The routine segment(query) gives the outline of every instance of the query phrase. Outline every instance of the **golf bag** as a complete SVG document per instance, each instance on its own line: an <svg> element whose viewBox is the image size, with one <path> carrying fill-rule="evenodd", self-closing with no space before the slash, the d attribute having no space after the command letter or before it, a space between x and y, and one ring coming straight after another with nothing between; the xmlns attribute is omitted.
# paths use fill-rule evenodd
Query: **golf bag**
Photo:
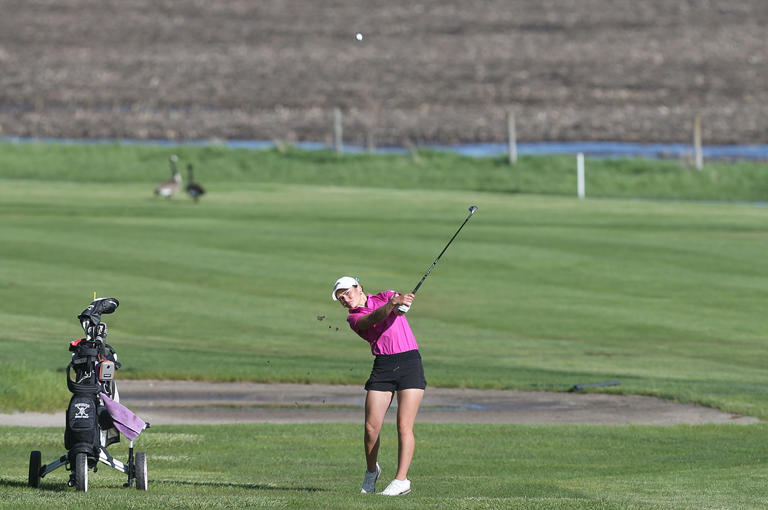
<svg viewBox="0 0 768 510"><path fill-rule="evenodd" d="M114 298L101 298L93 301L78 317L86 337L70 342L71 360L66 370L68 388L72 394L66 413L64 440L67 453L50 463L42 465L40 451L32 451L30 455L29 486L40 487L40 479L63 465L71 472L68 484L82 491L88 491L88 474L90 470L96 472L99 461L128 475L127 488L135 484L139 490L147 490L146 452L137 452L134 458L133 441L149 425L119 403L119 397L114 378L116 372L120 367L115 350L105 342L108 332L107 324L101 321L101 315L114 312L120 303ZM110 455L106 450L109 445L119 442L121 433L130 440L128 462L124 464Z"/></svg>
<svg viewBox="0 0 768 510"><path fill-rule="evenodd" d="M106 324L101 322L96 325L85 326L86 337L71 342L69 349L72 353L72 360L67 368L67 385L72 394L66 414L65 445L72 463L78 453L86 453L89 458L98 459L100 447L106 447L119 441L119 434L99 395L102 392L114 400L118 400L116 387L113 380L116 371L120 366L116 359L116 354L113 348L104 342L107 334Z"/></svg>

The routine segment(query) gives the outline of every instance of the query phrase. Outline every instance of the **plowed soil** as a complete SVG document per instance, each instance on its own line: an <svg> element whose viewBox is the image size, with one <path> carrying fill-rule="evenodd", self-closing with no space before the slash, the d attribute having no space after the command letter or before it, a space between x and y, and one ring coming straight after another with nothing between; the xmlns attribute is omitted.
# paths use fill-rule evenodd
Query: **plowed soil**
<svg viewBox="0 0 768 510"><path fill-rule="evenodd" d="M67 137L81 138L246 139L331 142L334 107L344 111L345 142L362 144L369 139L380 145L505 141L507 112L515 113L519 141L585 141L690 142L694 116L702 116L704 144L766 143L768 127L768 3L764 0L581 0L572 3L559 0L391 0L374 2L357 0L221 0L0 0L0 136Z"/></svg>

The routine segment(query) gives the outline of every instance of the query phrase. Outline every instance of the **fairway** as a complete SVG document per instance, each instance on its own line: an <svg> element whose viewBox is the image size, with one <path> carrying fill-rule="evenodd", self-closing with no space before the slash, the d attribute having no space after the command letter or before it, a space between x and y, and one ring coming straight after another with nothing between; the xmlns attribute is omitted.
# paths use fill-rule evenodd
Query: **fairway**
<svg viewBox="0 0 768 510"><path fill-rule="evenodd" d="M478 204L479 211L424 284L409 317L424 355L430 385L563 390L580 383L619 379L622 385L605 390L646 394L705 404L757 417L768 417L768 396L753 389L765 386L767 316L762 311L768 287L767 209L759 206L572 199L470 192L395 190L222 182L202 202L152 197L152 185L50 182L6 180L0 190L3 221L0 275L0 317L7 326L0 334L0 345L14 356L1 362L11 384L1 402L5 408L61 410L69 393L59 383L67 356L65 343L80 333L75 317L96 293L118 297L122 304L110 321L110 338L125 362L120 377L299 382L361 383L367 375L370 354L365 343L348 330L341 307L327 298L331 283L341 274L358 275L368 291L411 288L465 216L467 204ZM34 385L17 384L29 377L47 382L44 396L35 394Z"/></svg>
<svg viewBox="0 0 768 510"><path fill-rule="evenodd" d="M69 396L64 381L68 342L82 334L75 317L96 295L120 298L120 308L109 318L110 338L123 363L119 378L362 384L370 369L370 348L347 328L343 309L329 299L330 284L343 273L359 277L368 291L412 288L475 203L480 208L421 288L408 317L420 344L429 386L564 391L576 384L618 380L621 385L588 390L658 396L766 419L768 415L765 299L768 295L768 209L760 205L605 199L580 201L569 197L421 188L389 189L350 183L265 182L226 177L205 182L208 192L198 204L183 195L167 200L151 195L156 183L145 177L95 182L74 172L73 178L0 179L0 346L7 355L0 359L0 411L64 412ZM64 490L65 471L51 473L40 491L24 488L29 450L42 449L45 463L62 453L62 430L1 427L0 508L58 508L76 499L83 508L173 508L633 508L758 508L766 498L765 425L647 427L417 424L418 451L413 466L414 493L404 500L359 499L362 451L359 425L154 426L137 443L149 453L150 493L119 488L122 478L104 469L95 474L88 496ZM393 469L395 431L387 424L383 460Z"/></svg>

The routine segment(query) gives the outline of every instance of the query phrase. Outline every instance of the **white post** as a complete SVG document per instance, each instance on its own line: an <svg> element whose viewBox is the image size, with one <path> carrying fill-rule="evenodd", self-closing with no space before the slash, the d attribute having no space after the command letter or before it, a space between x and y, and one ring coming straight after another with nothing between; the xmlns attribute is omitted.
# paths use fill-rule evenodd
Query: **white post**
<svg viewBox="0 0 768 510"><path fill-rule="evenodd" d="M577 189L578 199L585 199L585 178L584 157L584 153L577 153Z"/></svg>
<svg viewBox="0 0 768 510"><path fill-rule="evenodd" d="M701 136L701 119L699 115L697 115L694 120L694 143L695 165L696 170L701 171L703 167L702 141Z"/></svg>
<svg viewBox="0 0 768 510"><path fill-rule="evenodd" d="M516 131L515 118L514 113L508 111L507 116L508 146L509 164L514 165L517 161L516 135Z"/></svg>
<svg viewBox="0 0 768 510"><path fill-rule="evenodd" d="M334 147L337 152L342 152L343 146L342 119L341 111L338 107L334 109Z"/></svg>

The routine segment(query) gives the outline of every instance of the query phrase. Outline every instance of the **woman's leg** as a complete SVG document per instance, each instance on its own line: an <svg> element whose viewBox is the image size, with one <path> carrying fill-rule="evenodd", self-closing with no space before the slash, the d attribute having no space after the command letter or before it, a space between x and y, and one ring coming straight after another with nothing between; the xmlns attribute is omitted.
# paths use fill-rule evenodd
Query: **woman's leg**
<svg viewBox="0 0 768 510"><path fill-rule="evenodd" d="M397 417L398 439L398 468L396 479L401 480L405 480L413 457L415 446L415 439L413 431L414 422L424 394L424 389L407 389L398 391L398 406Z"/></svg>
<svg viewBox="0 0 768 510"><path fill-rule="evenodd" d="M364 442L367 467L368 472L372 472L376 471L376 465L380 443L379 436L383 423L386 412L393 400L394 392L369 390L367 393L365 405L365 427Z"/></svg>

